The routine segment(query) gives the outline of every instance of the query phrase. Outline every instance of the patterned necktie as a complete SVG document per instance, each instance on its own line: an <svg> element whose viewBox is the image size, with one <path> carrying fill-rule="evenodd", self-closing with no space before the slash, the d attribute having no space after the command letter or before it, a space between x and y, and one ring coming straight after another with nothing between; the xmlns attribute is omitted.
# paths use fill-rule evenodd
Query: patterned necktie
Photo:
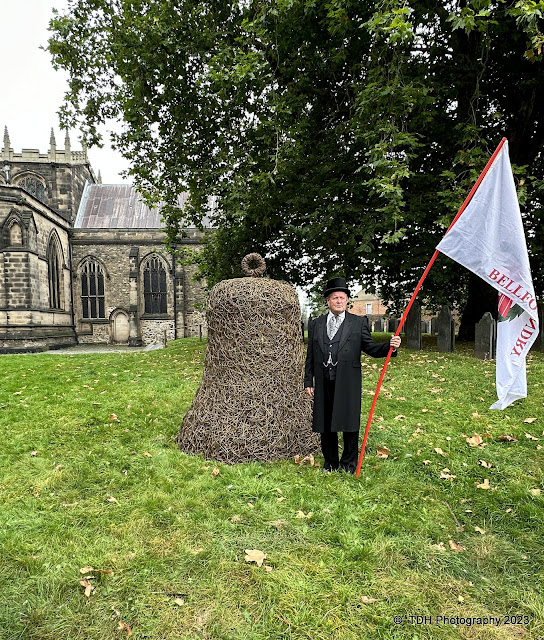
<svg viewBox="0 0 544 640"><path fill-rule="evenodd" d="M327 328L327 332L329 339L333 339L341 323L341 318L333 314L329 319Z"/></svg>

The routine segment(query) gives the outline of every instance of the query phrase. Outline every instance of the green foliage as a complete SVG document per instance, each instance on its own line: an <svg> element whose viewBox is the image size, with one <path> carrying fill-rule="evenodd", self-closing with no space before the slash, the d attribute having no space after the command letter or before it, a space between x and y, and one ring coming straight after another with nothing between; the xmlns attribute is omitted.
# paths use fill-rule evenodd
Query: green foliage
<svg viewBox="0 0 544 640"><path fill-rule="evenodd" d="M296 465L292 460L267 464L220 465L180 453L174 440L201 378L205 346L193 338L171 342L167 349L143 353L1 356L0 361L0 504L0 636L10 640L111 640L129 637L124 622L136 637L151 640L195 640L199 638L239 640L297 639L426 638L498 640L517 636L532 640L543 637L542 589L543 487L541 419L544 358L532 353L528 362L528 398L503 411L487 411L494 397L493 363L476 360L467 352L444 354L402 351L389 368L370 433L360 478L338 473L324 476L318 467ZM517 614L530 619L512 627L415 625L406 617L418 613L461 617ZM379 363L364 358L363 424L380 371ZM262 550L270 571L244 561L246 548ZM471 446L465 438L482 433L484 447ZM87 598L80 580L89 575L93 590ZM390 450L387 460L375 456L378 445ZM460 552L450 550L449 540L465 548ZM405 616L403 624L393 624L393 615ZM445 467L455 479L440 478ZM488 478L489 490L476 487ZM500 441L501 434L518 440Z"/></svg>
<svg viewBox="0 0 544 640"><path fill-rule="evenodd" d="M131 175L151 203L174 203L180 190L191 191L191 207L184 213L170 205L165 214L171 245L188 224L199 224L206 211L208 195L218 195L220 206L213 221L216 227L199 259L200 272L210 284L238 274L241 256L254 249L266 256L270 275L304 286L314 282L318 290L329 276L340 273L370 290L380 286L382 297L402 307L437 244L499 140L506 134L519 181L534 271L542 275L542 137L544 72L541 63L542 2L474 0L436 3L428 0L326 0L287 0L235 2L143 0L108 2L101 0L72 0L65 15L59 14L51 21L49 48L55 65L70 72L70 88L61 114L65 125L81 126L89 143L100 142L96 127L110 117L122 117L126 128L115 136L115 145L132 161ZM425 303L463 302L468 277L462 268L444 259L431 272L423 293ZM540 295L544 279L534 277Z"/></svg>

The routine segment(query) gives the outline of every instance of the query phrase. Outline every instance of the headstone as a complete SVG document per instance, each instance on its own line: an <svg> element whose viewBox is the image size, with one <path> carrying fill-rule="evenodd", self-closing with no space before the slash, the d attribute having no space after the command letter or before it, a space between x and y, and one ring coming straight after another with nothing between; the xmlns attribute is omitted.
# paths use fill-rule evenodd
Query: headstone
<svg viewBox="0 0 544 640"><path fill-rule="evenodd" d="M438 316L437 323L437 350L440 352L453 352L455 349L455 326L450 309L447 305L443 305Z"/></svg>
<svg viewBox="0 0 544 640"><path fill-rule="evenodd" d="M384 330L384 324L383 319L379 318L374 324L374 331L377 332L383 332Z"/></svg>
<svg viewBox="0 0 544 640"><path fill-rule="evenodd" d="M482 319L476 324L475 331L475 356L480 359L489 360L495 358L496 334L496 323L490 312L486 312L482 317Z"/></svg>
<svg viewBox="0 0 544 640"><path fill-rule="evenodd" d="M544 305L539 303L538 307L539 329L539 333L536 339L531 348L531 350L542 352L544 352Z"/></svg>
<svg viewBox="0 0 544 640"><path fill-rule="evenodd" d="M415 300L406 318L405 327L404 325L406 340L406 344L407 348L415 350L421 350L422 346L421 331L421 305L419 301Z"/></svg>
<svg viewBox="0 0 544 640"><path fill-rule="evenodd" d="M426 334L430 333L430 322L426 320L422 320L421 323L421 330L422 334Z"/></svg>
<svg viewBox="0 0 544 640"><path fill-rule="evenodd" d="M432 335L436 335L438 330L438 319L435 317L431 319L431 333Z"/></svg>
<svg viewBox="0 0 544 640"><path fill-rule="evenodd" d="M399 324L399 320L395 318L389 318L388 320L388 324L387 331L391 333L395 333L397 329Z"/></svg>

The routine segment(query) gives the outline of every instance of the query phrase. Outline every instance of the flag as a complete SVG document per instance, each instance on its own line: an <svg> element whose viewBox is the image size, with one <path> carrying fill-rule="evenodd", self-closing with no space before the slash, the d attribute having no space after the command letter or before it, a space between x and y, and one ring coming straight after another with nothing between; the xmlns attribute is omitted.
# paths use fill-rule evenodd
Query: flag
<svg viewBox="0 0 544 640"><path fill-rule="evenodd" d="M502 410L516 400L527 396L526 371L526 356L539 331L537 304L533 286L524 231L508 153L508 144L505 139L503 144L464 211L436 248L480 277L499 292L499 312L497 330L496 385L498 400L489 408Z"/></svg>

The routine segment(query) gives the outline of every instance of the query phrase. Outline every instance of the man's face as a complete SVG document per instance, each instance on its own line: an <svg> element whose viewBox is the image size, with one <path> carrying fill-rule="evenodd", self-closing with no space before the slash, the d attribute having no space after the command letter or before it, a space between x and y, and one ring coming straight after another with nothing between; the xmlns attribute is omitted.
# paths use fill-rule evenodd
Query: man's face
<svg viewBox="0 0 544 640"><path fill-rule="evenodd" d="M348 296L342 292L334 292L328 296L326 300L328 306L331 312L336 315L343 313L346 309L347 304L348 300Z"/></svg>

